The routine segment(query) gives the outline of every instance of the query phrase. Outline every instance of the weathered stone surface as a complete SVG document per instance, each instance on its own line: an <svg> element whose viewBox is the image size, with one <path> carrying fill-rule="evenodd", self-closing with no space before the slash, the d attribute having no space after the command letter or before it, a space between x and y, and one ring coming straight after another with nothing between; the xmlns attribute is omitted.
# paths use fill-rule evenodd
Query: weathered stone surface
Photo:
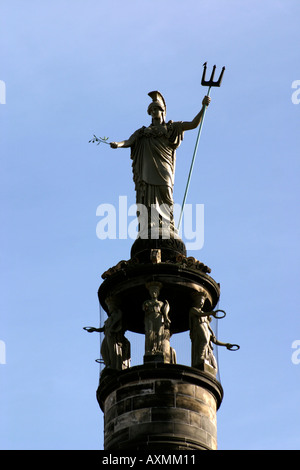
<svg viewBox="0 0 300 470"><path fill-rule="evenodd" d="M211 393L208 393L207 390L200 388L202 387L197 387L195 390L195 398L201 401L209 406L213 408L216 408L216 401Z"/></svg>
<svg viewBox="0 0 300 470"><path fill-rule="evenodd" d="M103 386L101 390L101 380L98 392L98 400L105 412L104 420L105 450L131 449L138 450L153 449L184 450L216 449L217 438L216 417L216 411L222 398L222 390L220 385L209 375L185 366L179 366L167 364L156 365L149 370L149 365L137 366L130 371L120 371L115 375L103 376ZM146 372L151 370L151 377L145 378Z"/></svg>
<svg viewBox="0 0 300 470"><path fill-rule="evenodd" d="M189 417L189 413L187 410L183 410L175 408L171 408L155 407L157 408L152 408L151 413L151 420L154 421L160 421L167 422L167 421L183 423L189 424L190 419Z"/></svg>
<svg viewBox="0 0 300 470"><path fill-rule="evenodd" d="M116 432L124 428L134 428L138 425L145 422L148 423L151 421L151 409L149 408L143 408L145 409L141 409L133 411L128 412L121 415L114 420L114 432Z"/></svg>
<svg viewBox="0 0 300 470"><path fill-rule="evenodd" d="M158 405L168 407L174 407L175 405L175 396L171 394L162 394L160 395L144 395L140 397L134 397L132 400L132 409L137 409L146 407L150 407L150 408L158 406Z"/></svg>
<svg viewBox="0 0 300 470"><path fill-rule="evenodd" d="M122 387L116 391L116 398L118 402L119 402L124 399L129 397L131 398L135 396L140 396L142 395L154 393L154 383L152 382L141 382L131 385Z"/></svg>

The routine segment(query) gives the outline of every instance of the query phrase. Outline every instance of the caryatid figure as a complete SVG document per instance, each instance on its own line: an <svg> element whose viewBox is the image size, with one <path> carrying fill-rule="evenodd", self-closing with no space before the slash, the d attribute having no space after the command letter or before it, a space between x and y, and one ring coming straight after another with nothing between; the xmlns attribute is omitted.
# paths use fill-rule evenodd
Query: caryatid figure
<svg viewBox="0 0 300 470"><path fill-rule="evenodd" d="M172 362L172 358L175 358L175 353L170 346L170 330L169 305L168 301L160 301L158 298L162 284L157 282L149 282L146 286L150 294L151 298L143 303L143 309L145 313L144 319L145 333L145 356L153 356L158 355L163 356L164 362Z"/></svg>
<svg viewBox="0 0 300 470"><path fill-rule="evenodd" d="M193 307L189 311L190 319L190 336L192 344L192 356L191 363L192 367L198 367L204 363L210 365L217 372L217 362L213 353L212 339L215 338L214 333L210 326L211 317L205 315L199 308Z"/></svg>
<svg viewBox="0 0 300 470"><path fill-rule="evenodd" d="M108 319L104 322L104 326L100 328L84 328L89 332L104 332L105 335L101 344L101 355L106 367L119 370L125 369L130 367L131 352L130 351L130 343L124 335L124 331L122 319L122 311L117 306L113 298L106 298L105 301L108 307L109 313Z"/></svg>
<svg viewBox="0 0 300 470"><path fill-rule="evenodd" d="M191 308L189 312L189 322L190 336L192 345L191 364L192 367L198 367L205 363L209 364L217 372L217 362L213 353L213 347L211 343L211 340L214 335L213 331L210 326L211 319L202 309L207 298L203 295L200 299L199 305Z"/></svg>
<svg viewBox="0 0 300 470"><path fill-rule="evenodd" d="M166 104L163 96L158 90L148 93L152 100L148 108L148 113L153 120L149 126L144 126L137 130L126 140L119 142L110 142L111 148L131 148L131 154L133 174L133 178L135 185L137 209L139 213L140 231L150 226L169 227L171 236L177 233L174 227L173 210L173 191L175 172L176 150L182 142L185 131L197 128L201 121L205 107L210 104L210 97L205 96L202 102L202 108L192 121L165 122L166 114ZM139 205L146 207L147 219L142 210ZM152 208L152 217L150 214Z"/></svg>
<svg viewBox="0 0 300 470"><path fill-rule="evenodd" d="M192 367L202 367L205 362L217 372L217 362L213 353L213 348L212 344L225 347L229 350L234 351L238 350L240 346L236 344L226 343L219 341L216 337L210 325L213 316L217 319L225 318L226 314L223 310L218 310L204 313L203 308L206 298L203 294L198 301L197 306L192 307L189 312L189 320L190 336L192 344ZM224 316L217 316L217 312L222 312Z"/></svg>

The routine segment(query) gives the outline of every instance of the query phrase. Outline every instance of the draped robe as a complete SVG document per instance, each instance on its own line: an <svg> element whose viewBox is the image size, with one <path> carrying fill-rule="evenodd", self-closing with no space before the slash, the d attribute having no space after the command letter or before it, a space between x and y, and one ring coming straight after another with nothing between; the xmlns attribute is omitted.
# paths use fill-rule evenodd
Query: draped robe
<svg viewBox="0 0 300 470"><path fill-rule="evenodd" d="M148 210L153 206L161 218L170 222L174 225L173 216L173 191L175 171L176 155L176 150L181 143L184 134L182 122L176 122L170 121L166 124L158 127L152 125L138 129L130 138L132 142L131 147L131 153L133 176L136 193L136 203L145 205Z"/></svg>

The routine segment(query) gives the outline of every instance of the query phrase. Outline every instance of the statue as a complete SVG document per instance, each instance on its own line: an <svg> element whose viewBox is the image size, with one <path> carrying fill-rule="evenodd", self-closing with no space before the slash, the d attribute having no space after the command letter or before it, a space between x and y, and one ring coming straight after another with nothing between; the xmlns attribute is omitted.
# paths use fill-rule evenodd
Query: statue
<svg viewBox="0 0 300 470"><path fill-rule="evenodd" d="M217 373L217 362L213 353L212 339L215 338L214 333L210 326L211 317L207 316L207 314L203 313L201 309L196 307L192 307L189 312L190 334L192 345L192 351L191 366L197 368L207 364Z"/></svg>
<svg viewBox="0 0 300 470"><path fill-rule="evenodd" d="M213 348L212 344L224 346L229 350L234 351L239 349L238 344L225 343L218 340L215 335L210 325L213 316L217 319L225 318L226 314L223 310L218 310L210 312L204 312L203 307L206 299L205 295L201 295L197 305L191 308L189 312L189 320L190 336L192 344L192 356L191 365L194 367L203 369L207 364L216 374L217 370L217 362L213 353ZM222 312L224 316L217 316L217 312Z"/></svg>
<svg viewBox="0 0 300 470"><path fill-rule="evenodd" d="M171 335L170 328L165 328L164 331L164 335L162 347L163 353L164 362L167 363L176 364L177 360L176 357L176 353L175 349L170 346L170 339Z"/></svg>
<svg viewBox="0 0 300 470"><path fill-rule="evenodd" d="M162 284L158 282L149 282L146 286L149 291L151 298L143 303L143 309L145 313L144 321L145 329L145 357L150 356L158 356L165 362L172 362L176 359L175 351L170 346L170 330L169 305L168 301L159 301L158 298Z"/></svg>
<svg viewBox="0 0 300 470"><path fill-rule="evenodd" d="M165 122L166 112L166 104L161 92L154 91L147 94L153 99L148 108L148 114L153 118L149 127L143 126L132 134L128 140L110 143L111 148L131 148L132 167L136 193L136 201L139 213L139 205L147 208L147 218L146 222L143 214L143 221L139 214L140 232L151 226L162 227L168 227L172 234L176 236L177 232L174 226L173 211L173 191L175 171L176 151L183 139L184 131L195 129L200 124L204 110L211 100L209 96L204 97L201 110L191 122L175 122L171 121Z"/></svg>
<svg viewBox="0 0 300 470"><path fill-rule="evenodd" d="M103 327L99 328L88 327L84 328L89 332L104 332L105 335L101 345L101 353L105 366L112 369L122 370L130 367L130 343L124 335L124 331L122 323L122 312L116 305L113 298L108 298L105 300L109 310L109 316L105 322Z"/></svg>

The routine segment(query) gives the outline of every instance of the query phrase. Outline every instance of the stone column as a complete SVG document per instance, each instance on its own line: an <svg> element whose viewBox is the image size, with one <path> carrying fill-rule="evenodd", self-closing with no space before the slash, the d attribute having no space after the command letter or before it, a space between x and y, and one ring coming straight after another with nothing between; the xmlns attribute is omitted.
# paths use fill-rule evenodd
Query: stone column
<svg viewBox="0 0 300 470"><path fill-rule="evenodd" d="M217 450L217 432L216 413L222 401L223 391L221 386L215 379L200 371L184 366L159 363L133 367L120 373L106 371L101 379L101 385L98 389L97 396L99 404L104 413L104 450L149 451L202 450Z"/></svg>

